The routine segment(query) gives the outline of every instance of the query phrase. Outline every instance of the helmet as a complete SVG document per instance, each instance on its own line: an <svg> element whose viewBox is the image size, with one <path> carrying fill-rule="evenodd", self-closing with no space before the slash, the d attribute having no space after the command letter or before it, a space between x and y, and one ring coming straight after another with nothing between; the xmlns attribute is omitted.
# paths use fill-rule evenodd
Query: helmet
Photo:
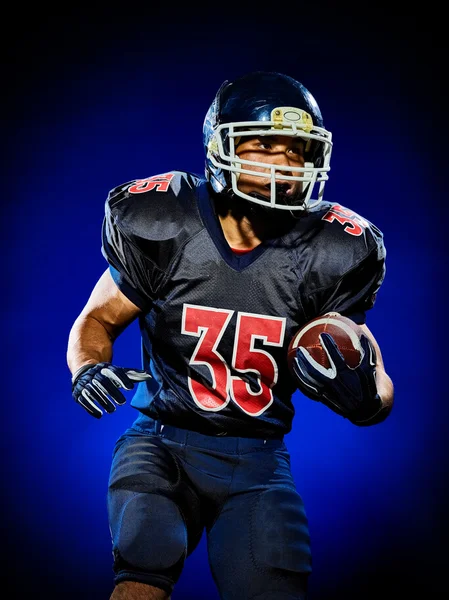
<svg viewBox="0 0 449 600"><path fill-rule="evenodd" d="M324 186L327 181L332 147L332 135L324 127L320 108L312 95L301 83L286 75L275 72L256 71L240 77L232 82L226 81L220 87L205 117L203 128L203 139L206 156L205 174L216 193L227 192L264 206L279 209L302 210L316 206L323 198ZM236 147L241 139L247 136L261 136L266 135L283 135L302 138L305 142L305 162L302 167L284 166L241 159L236 153ZM267 168L270 176L270 199L255 193L247 194L238 189L238 178L242 173L267 178ZM276 185L279 180L302 182L302 191L300 201L294 205L288 204L278 196ZM317 197L312 200L312 194L316 183L318 187ZM252 166L264 168L264 172L252 170Z"/></svg>

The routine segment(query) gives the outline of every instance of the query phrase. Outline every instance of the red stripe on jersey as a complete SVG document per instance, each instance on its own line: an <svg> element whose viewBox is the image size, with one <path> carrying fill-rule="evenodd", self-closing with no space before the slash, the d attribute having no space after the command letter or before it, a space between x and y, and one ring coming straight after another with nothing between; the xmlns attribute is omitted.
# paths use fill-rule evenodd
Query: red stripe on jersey
<svg viewBox="0 0 449 600"><path fill-rule="evenodd" d="M234 253L237 254L242 255L247 253L251 251L253 249L246 249L248 248L242 249L231 248Z"/></svg>

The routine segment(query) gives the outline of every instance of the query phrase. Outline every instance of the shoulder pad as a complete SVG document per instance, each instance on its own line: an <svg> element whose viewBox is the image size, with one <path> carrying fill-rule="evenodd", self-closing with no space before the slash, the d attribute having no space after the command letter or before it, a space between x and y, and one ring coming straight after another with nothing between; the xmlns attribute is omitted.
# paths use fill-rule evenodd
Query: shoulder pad
<svg viewBox="0 0 449 600"><path fill-rule="evenodd" d="M382 232L372 223L360 215L346 207L335 203L323 202L299 220L297 232L300 236L302 248L300 262L303 276L308 282L310 293L328 286L333 285L345 275L364 263L372 270L382 269L386 254Z"/></svg>
<svg viewBox="0 0 449 600"><path fill-rule="evenodd" d="M383 241L383 234L375 225L348 208L336 203L321 203L318 207L308 213L298 223L299 242L297 255L299 274L301 278L301 292L303 305L309 318L330 311L334 311L349 315L362 315L374 305L375 298L385 276L385 261L386 253Z"/></svg>
<svg viewBox="0 0 449 600"><path fill-rule="evenodd" d="M173 171L141 179L136 179L116 187L109 192L105 208L105 217L109 222L109 228L116 228L149 259L155 263L161 270L165 270L172 258L183 243L203 227L197 208L196 188L201 180L199 176L179 171Z"/></svg>
<svg viewBox="0 0 449 600"><path fill-rule="evenodd" d="M375 250L377 251L379 260L385 259L385 249L383 241L383 233L371 222L352 210L340 204L327 202L319 205L318 210L313 210L309 214L314 226L321 233L317 238L317 244L329 244L335 251L340 250L350 257L351 261L361 259Z"/></svg>

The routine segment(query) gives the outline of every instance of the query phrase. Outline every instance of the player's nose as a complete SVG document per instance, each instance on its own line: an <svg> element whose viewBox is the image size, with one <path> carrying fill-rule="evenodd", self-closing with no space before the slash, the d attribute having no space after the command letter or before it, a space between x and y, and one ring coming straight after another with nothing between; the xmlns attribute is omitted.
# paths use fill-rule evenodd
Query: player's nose
<svg viewBox="0 0 449 600"><path fill-rule="evenodd" d="M283 180L283 176L289 176L298 175L292 170L288 168L292 166L290 158L283 151L282 153L277 154L273 162L277 166L283 168L276 170L276 181L282 184L286 184L290 185L289 180ZM295 166L298 166L295 162Z"/></svg>

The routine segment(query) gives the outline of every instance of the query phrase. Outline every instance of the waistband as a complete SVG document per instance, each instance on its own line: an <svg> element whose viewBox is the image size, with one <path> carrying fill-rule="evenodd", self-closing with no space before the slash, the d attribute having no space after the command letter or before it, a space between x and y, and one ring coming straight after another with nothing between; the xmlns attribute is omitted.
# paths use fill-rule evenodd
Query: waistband
<svg viewBox="0 0 449 600"><path fill-rule="evenodd" d="M247 451L251 449L270 448L278 448L284 445L283 438L273 439L267 439L231 436L209 435L165 424L158 420L152 419L146 419L144 428L135 423L130 429L144 433L156 435L184 445L193 446L211 450L215 449L221 452L234 452Z"/></svg>

